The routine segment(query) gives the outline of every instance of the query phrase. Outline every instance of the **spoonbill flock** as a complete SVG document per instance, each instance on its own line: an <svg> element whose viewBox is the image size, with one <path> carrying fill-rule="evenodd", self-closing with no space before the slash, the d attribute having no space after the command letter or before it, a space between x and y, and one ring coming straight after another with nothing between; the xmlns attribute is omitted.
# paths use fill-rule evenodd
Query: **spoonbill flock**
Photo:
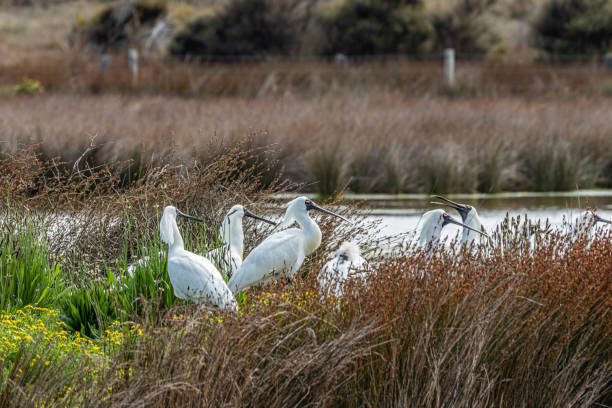
<svg viewBox="0 0 612 408"><path fill-rule="evenodd" d="M162 241L168 245L168 272L175 295L179 298L199 303L208 303L223 309L237 311L236 294L252 286L278 279L283 276L292 277L297 273L307 256L311 255L321 244L322 236L321 230L309 212L314 210L335 217L352 224L347 218L319 206L308 197L298 197L284 205L285 213L279 228L286 228L270 235L251 251L243 261L244 243L243 218L248 217L276 226L274 222L254 214L240 205L233 206L223 220L220 232L221 247L205 252L203 256L185 250L184 243L177 224L177 217L198 221L203 220L183 213L172 206L165 207L159 226ZM448 207L457 211L461 217L461 222L441 209L435 209L424 213L421 220L422 224L417 246L430 249L440 245L441 233L445 225L454 224L462 227L461 245L471 245L480 237L490 239L475 208L469 205L457 203L441 196L432 196L441 201L433 201L432 204ZM361 256L359 246L351 242L344 242L323 267L317 277L322 295L339 297L343 295L344 285L350 279L366 280L369 266L367 261ZM596 223L612 223L591 211L587 211L580 216L571 228L574 235L589 234ZM145 258L130 266L145 264L149 258ZM222 274L219 270L226 270L230 281ZM290 228L296 222L300 228ZM211 260L217 260L216 266Z"/></svg>

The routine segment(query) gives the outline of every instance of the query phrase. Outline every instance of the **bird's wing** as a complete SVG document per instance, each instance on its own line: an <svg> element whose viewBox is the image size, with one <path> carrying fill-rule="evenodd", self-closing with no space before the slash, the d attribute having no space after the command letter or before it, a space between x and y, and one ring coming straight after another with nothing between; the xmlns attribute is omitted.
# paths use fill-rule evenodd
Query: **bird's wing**
<svg viewBox="0 0 612 408"><path fill-rule="evenodd" d="M244 260L236 272L229 281L228 285L234 293L247 288L256 283L269 280L278 276L284 272L295 273L303 261L305 257L301 233L301 231L296 229L290 229L272 235L265 240L250 253Z"/></svg>
<svg viewBox="0 0 612 408"><path fill-rule="evenodd" d="M227 306L234 308L235 303L235 299L233 295L229 290L218 270L208 259L190 252L184 251L180 254L169 258L168 263L168 270L171 280L176 292L182 293L187 298L196 302L200 303L208 301L215 305L223 308Z"/></svg>
<svg viewBox="0 0 612 408"><path fill-rule="evenodd" d="M207 252L203 256L208 259L215 264L222 275L225 279L233 274L238 268L242 262L242 261L239 257L232 254L228 246L223 246L212 250Z"/></svg>

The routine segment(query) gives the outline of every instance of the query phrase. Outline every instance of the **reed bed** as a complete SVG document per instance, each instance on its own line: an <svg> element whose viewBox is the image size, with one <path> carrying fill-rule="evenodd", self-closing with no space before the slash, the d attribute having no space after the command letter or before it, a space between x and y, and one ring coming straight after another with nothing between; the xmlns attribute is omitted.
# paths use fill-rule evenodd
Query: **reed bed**
<svg viewBox="0 0 612 408"><path fill-rule="evenodd" d="M267 215L279 213L266 197L268 192L285 189L277 184L262 192L258 168L235 164L251 162L253 152L241 146L219 155L209 167L199 164L149 167L137 183L123 184L120 162L108 167L64 170L56 161L43 161L32 146L0 162L0 178L6 200L1 200L2 255L13 266L27 261L32 251L39 254L35 274L44 275L60 270L60 282L44 283L55 296L73 300L79 290L90 292L95 318L112 309L114 322L94 322L101 331L63 343L54 338L74 335L71 330L47 338L45 333L57 333L59 322L44 319L66 313L61 302L52 296L38 313L35 298L16 293L12 299L26 299L18 308L24 317L3 316L2 324L28 322L27 340L15 345L2 332L1 345L11 351L0 356L0 405L8 407L71 406L432 406L563 406L598 407L612 404L612 257L612 232L607 229L577 240L562 231L541 236L533 250L517 226L498 230L502 236L491 246L430 252L396 245L391 253L370 255L371 273L366 284L352 281L340 299L319 296L316 276L331 250L346 239L358 240L363 249L376 249L379 244L366 234L373 229L348 207L338 209L358 222L356 226L343 226L327 218L321 219L323 245L307 260L296 279L249 289L240 299L240 312L235 315L175 300L164 303L164 276L156 262L147 267L156 289L127 296L122 284L139 287L124 274L125 263L160 250L157 223L163 205L171 203L184 210L206 217L206 226L180 225L187 247L194 250L212 246L223 212L238 200ZM87 217L88 225L65 223L61 234L48 226L56 214ZM269 233L246 224L247 250ZM2 281L14 270L1 268ZM80 240L66 241L81 230ZM113 227L99 220L113 220ZM37 230L47 239L38 239Z"/></svg>
<svg viewBox="0 0 612 408"><path fill-rule="evenodd" d="M38 151L46 160L59 157L69 170L81 156L81 166L87 164L95 168L119 161L123 162L122 180L127 184L137 181L148 166L189 164L196 160L205 166L213 163L215 157L233 148L238 141L248 138L242 147L259 151L250 159L266 164L266 172L261 174L267 186L280 175L305 191L320 192L326 195L345 190L357 192L474 192L571 190L578 188L609 188L612 184L612 129L609 119L611 100L603 98L534 99L514 98L479 98L459 99L410 97L398 91L363 92L355 91L312 97L283 96L255 98L188 99L163 96L120 96L48 95L0 99L0 150L5 153L15 152L23 145L39 143Z"/></svg>

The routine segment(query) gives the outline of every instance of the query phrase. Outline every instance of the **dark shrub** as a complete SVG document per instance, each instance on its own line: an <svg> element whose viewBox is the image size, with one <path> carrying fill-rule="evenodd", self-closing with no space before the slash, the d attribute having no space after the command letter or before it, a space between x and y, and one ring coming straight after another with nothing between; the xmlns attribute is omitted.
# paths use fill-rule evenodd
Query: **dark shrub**
<svg viewBox="0 0 612 408"><path fill-rule="evenodd" d="M123 46L141 26L152 26L157 20L165 15L167 11L166 3L161 1L151 1L141 0L134 2L125 2L119 5L102 10L83 30L87 42L101 47L105 50L109 48L117 48Z"/></svg>
<svg viewBox="0 0 612 408"><path fill-rule="evenodd" d="M340 53L351 55L361 55L403 53L420 53L428 50L428 41L432 35L432 29L428 20L418 5L408 5L403 1L387 1L379 2L368 0L348 0L338 9L330 14L320 17L320 24L325 37L322 53L328 55Z"/></svg>
<svg viewBox="0 0 612 408"><path fill-rule="evenodd" d="M483 52L487 50L495 40L494 35L479 17L485 12L488 4L487 0L458 0L452 7L445 11L436 12L432 13L431 18L436 37L435 46L435 50L441 50L445 48L453 48L460 52Z"/></svg>
<svg viewBox="0 0 612 408"><path fill-rule="evenodd" d="M296 20L300 18L297 9L300 2L287 2L271 0L232 0L224 10L212 16L198 18L176 36L170 49L172 55L184 57L188 56L209 59L213 57L252 56L269 54L278 55L286 55L292 52L296 43Z"/></svg>
<svg viewBox="0 0 612 408"><path fill-rule="evenodd" d="M604 53L611 50L612 44L612 1L608 0L548 0L533 23L534 44L552 54L569 54Z"/></svg>

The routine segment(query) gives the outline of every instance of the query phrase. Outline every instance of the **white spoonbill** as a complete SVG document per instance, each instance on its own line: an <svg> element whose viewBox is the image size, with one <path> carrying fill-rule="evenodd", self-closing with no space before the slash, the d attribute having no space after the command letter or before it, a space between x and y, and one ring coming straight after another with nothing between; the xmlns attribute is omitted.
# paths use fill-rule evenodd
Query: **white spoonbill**
<svg viewBox="0 0 612 408"><path fill-rule="evenodd" d="M284 273L290 276L296 274L306 257L318 248L321 242L321 230L308 214L308 210L316 210L332 215L349 222L346 218L320 207L306 197L299 197L284 205L287 209L282 223L282 227L287 227L297 222L301 228L293 228L275 233L268 237L247 256L237 272L233 275L228 283L230 290L234 293L241 291L257 283L268 281L272 279L277 279Z"/></svg>
<svg viewBox="0 0 612 408"><path fill-rule="evenodd" d="M317 277L322 294L339 297L343 295L345 283L350 279L365 279L368 265L365 259L361 257L359 246L351 242L344 242L337 251L332 254L333 258L325 264Z"/></svg>
<svg viewBox="0 0 612 408"><path fill-rule="evenodd" d="M461 243L463 245L470 245L478 236L477 232L481 231L487 234L475 208L469 205L456 203L442 196L435 195L432 197L445 201L445 203L435 202L431 202L431 204L443 205L455 209L461 216L463 224L469 228L463 228Z"/></svg>
<svg viewBox="0 0 612 408"><path fill-rule="evenodd" d="M220 271L228 271L229 276L233 275L243 262L244 241L243 224L243 217L250 217L267 223L276 226L276 223L256 215L251 212L241 205L234 205L228 212L221 225L220 238L222 246L207 252L204 256L216 263Z"/></svg>
<svg viewBox="0 0 612 408"><path fill-rule="evenodd" d="M418 245L422 247L432 246L437 246L440 242L441 233L444 226L452 223L464 227L484 236L488 237L488 235L456 220L446 213L444 210L436 209L437 210L432 210L425 213L422 218L423 224L419 238Z"/></svg>
<svg viewBox="0 0 612 408"><path fill-rule="evenodd" d="M180 216L199 221L203 220L180 212L173 206L166 206L160 224L160 232L162 241L168 244L168 272L175 294L178 298L190 300L198 303L209 302L223 309L237 310L237 304L235 299L218 270L209 260L201 256L185 250L183 240L177 225L176 218Z"/></svg>

